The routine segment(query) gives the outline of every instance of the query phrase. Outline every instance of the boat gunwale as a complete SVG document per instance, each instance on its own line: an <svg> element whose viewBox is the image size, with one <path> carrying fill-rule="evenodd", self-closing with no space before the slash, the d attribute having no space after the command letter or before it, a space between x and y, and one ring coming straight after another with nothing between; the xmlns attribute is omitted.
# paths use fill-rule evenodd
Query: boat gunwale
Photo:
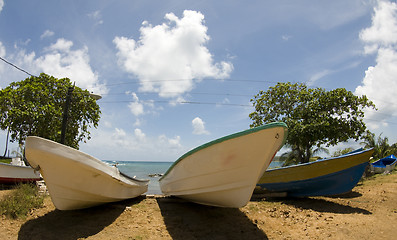
<svg viewBox="0 0 397 240"><path fill-rule="evenodd" d="M337 195L343 193L329 194L321 194L317 195L309 194L305 193L304 195L295 193L301 191L303 187L300 186L304 185L306 189L308 183L312 184L312 182L322 181L326 179L335 178L335 176L339 176L341 173L346 174L347 172L351 173L353 170L357 171L357 169L362 167L365 168L370 162L362 162L362 163L352 166L348 168L333 172L327 174L309 178L297 180L282 182L259 183L256 185L267 190L271 192L287 192L287 196L295 197L320 196L328 196ZM274 190L268 188L273 188L277 185L279 189L281 185L286 189L286 185L294 186L294 188L289 187L291 190L282 189L284 190ZM329 189L329 185L328 187L325 189Z"/></svg>
<svg viewBox="0 0 397 240"><path fill-rule="evenodd" d="M28 168L29 169L31 168L34 169L30 166L25 166L15 165L7 163L4 163L0 162L0 165L4 165L9 166L21 168Z"/></svg>
<svg viewBox="0 0 397 240"><path fill-rule="evenodd" d="M386 168L387 166L391 166L395 164L397 164L397 158L392 154L388 156L377 160L371 163L374 167L381 168ZM395 160L390 163L388 164L383 164L383 161L386 159L388 159ZM382 165L381 165L377 163L382 163Z"/></svg>
<svg viewBox="0 0 397 240"><path fill-rule="evenodd" d="M208 142L201 145L187 152L180 157L173 163L159 180L160 181L164 179L172 170L176 165L184 159L203 149L207 148L216 144L224 142L233 139L263 130L268 129L279 127L283 127L284 129L284 136L281 146L280 144L280 148L285 144L287 137L287 131L286 131L288 128L286 123L282 122L273 122L257 127L248 129L222 137L219 138Z"/></svg>
<svg viewBox="0 0 397 240"><path fill-rule="evenodd" d="M105 169L97 168L99 167L94 167L87 162L88 161L84 161L68 158L77 164L80 164L87 167L92 168L99 173L107 175L114 179L121 181L123 180L123 178L129 181L140 183L147 183L151 180L147 179L141 179L133 177L121 172L118 168L110 165L86 153L79 150L63 144L58 143L48 139L36 136L27 136L31 139L36 139L50 144L57 145L68 150L71 150L78 153L85 157L90 162L98 164L102 167L106 168ZM111 172L114 168L116 174L117 172L119 176L114 176ZM126 184L130 184L128 182L124 181ZM52 154L58 155L60 154L53 153ZM108 170L109 171L104 171L104 170Z"/></svg>
<svg viewBox="0 0 397 240"><path fill-rule="evenodd" d="M309 165L315 164L319 164L327 161L349 157L355 155L361 154L365 152L368 152L373 150L373 148L368 148L370 149L365 149L357 152L353 152L338 156L337 157L325 158L310 162L306 163L301 163L293 165L282 167L269 169L264 172L271 172L273 171L286 169L299 167ZM368 161L369 163L369 160Z"/></svg>

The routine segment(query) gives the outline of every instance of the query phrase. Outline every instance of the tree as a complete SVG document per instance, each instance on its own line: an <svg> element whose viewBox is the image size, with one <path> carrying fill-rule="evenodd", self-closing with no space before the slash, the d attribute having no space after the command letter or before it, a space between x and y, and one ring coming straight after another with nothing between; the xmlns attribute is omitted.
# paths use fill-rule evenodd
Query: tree
<svg viewBox="0 0 397 240"><path fill-rule="evenodd" d="M311 156L312 150L315 146L319 147L324 144L328 147L350 139L358 140L365 131L366 127L363 121L364 113L363 109L367 107L375 108L375 105L365 96L359 97L343 88L327 91L321 88L309 88L304 84L293 83L280 83L266 91L260 91L251 101L256 110L248 116L253 120L251 127L259 126L270 122L279 121L285 122L288 126L288 135L286 143L293 149L298 162L303 163L308 162Z"/></svg>
<svg viewBox="0 0 397 240"><path fill-rule="evenodd" d="M38 136L58 142L60 141L63 113L68 89L73 86L71 82L68 78L58 79L43 73L38 77L33 76L22 81L18 82L14 82L0 91L0 128L3 130L9 129L11 135L10 140L12 142L16 141L21 145L27 136L31 135ZM79 142L90 138L89 126L97 127L100 116L100 110L98 105L94 99L90 97L90 92L74 86L68 116L67 129L64 144L78 149Z"/></svg>
<svg viewBox="0 0 397 240"><path fill-rule="evenodd" d="M354 151L354 149L350 147L344 149L340 149L334 152L332 156L333 157L337 157L348 153Z"/></svg>
<svg viewBox="0 0 397 240"><path fill-rule="evenodd" d="M368 131L364 137L364 141L360 143L363 144L365 148L373 148L374 150L373 157L374 159L378 159L383 158L391 154L393 154L394 150L395 150L393 144L391 147L388 142L388 137L386 137L382 138L381 134L376 138L374 133L372 133Z"/></svg>

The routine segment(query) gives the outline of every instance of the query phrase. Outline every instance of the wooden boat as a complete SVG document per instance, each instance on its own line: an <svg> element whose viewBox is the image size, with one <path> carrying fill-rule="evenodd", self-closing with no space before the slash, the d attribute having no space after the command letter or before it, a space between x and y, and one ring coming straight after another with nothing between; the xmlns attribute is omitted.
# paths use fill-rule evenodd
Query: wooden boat
<svg viewBox="0 0 397 240"><path fill-rule="evenodd" d="M41 178L40 173L29 166L26 166L23 161L20 160L20 158L12 158L12 161L9 163L4 163L0 162L0 184L7 184L26 183L35 182L41 180Z"/></svg>
<svg viewBox="0 0 397 240"><path fill-rule="evenodd" d="M60 210L70 210L86 208L110 202L113 202L136 197L147 191L149 180L141 180L124 175L115 167L107 164L89 155L77 150L61 144L45 139L38 137L30 136L26 138L25 154L27 159L31 166L40 171L43 177L52 200L56 208Z"/></svg>
<svg viewBox="0 0 397 240"><path fill-rule="evenodd" d="M249 200L259 178L267 168L272 160L277 151L281 148L285 141L287 132L287 126L283 123L272 123L260 127L254 128L223 137L200 146L188 152L179 158L167 171L159 180L161 190L166 195L170 195L180 197L198 203L213 206L237 208L244 206Z"/></svg>
<svg viewBox="0 0 397 240"><path fill-rule="evenodd" d="M337 157L319 160L312 162L285 167L267 170L259 180L257 185L263 190L270 192L285 192L289 196L297 197L318 196L322 196L342 194L351 191L356 185L361 178L365 170L369 163L369 159L373 153L373 149L356 151Z"/></svg>
<svg viewBox="0 0 397 240"><path fill-rule="evenodd" d="M395 167L397 163L397 158L393 155L391 155L384 158L378 160L372 163L371 163L370 167L372 172L376 173L391 172Z"/></svg>

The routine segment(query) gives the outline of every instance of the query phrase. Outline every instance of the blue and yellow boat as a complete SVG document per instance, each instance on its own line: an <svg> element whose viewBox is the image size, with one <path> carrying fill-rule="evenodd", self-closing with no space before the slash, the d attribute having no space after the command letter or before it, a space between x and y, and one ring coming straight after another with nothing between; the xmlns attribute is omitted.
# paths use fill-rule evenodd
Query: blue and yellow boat
<svg viewBox="0 0 397 240"><path fill-rule="evenodd" d="M354 151L344 155L327 159L323 159L312 162L285 167L267 170L258 181L257 185L263 190L271 192L285 192L289 196L295 197L322 196L342 194L351 191L357 184L369 163L369 159L373 153L373 149L368 150Z"/></svg>

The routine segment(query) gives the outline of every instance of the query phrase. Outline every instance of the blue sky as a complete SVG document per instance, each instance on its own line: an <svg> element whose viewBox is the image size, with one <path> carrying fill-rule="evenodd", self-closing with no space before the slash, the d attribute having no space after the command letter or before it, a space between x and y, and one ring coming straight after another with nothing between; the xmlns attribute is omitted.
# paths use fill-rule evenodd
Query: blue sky
<svg viewBox="0 0 397 240"><path fill-rule="evenodd" d="M265 90L279 82L304 82L313 87L321 87L329 90L342 87L359 95L366 94L378 107L378 112L367 112L365 120L369 129L378 135L387 136L392 144L397 141L397 105L395 100L397 84L397 4L393 1L356 0L314 1L252 1L248 4L243 1L93 1L56 1L0 0L0 56L34 75L44 72L58 78L69 77L78 86L103 96L99 103L102 113L98 129L91 129L93 139L79 145L81 150L100 159L111 160L173 161L190 149L204 143L229 134L249 128L251 121L248 116L253 110L250 99L261 90ZM10 82L24 80L28 75L0 61L0 87L6 87ZM349 142L333 147L331 151L348 146L356 147L359 143ZM5 143L5 132L0 132L0 141Z"/></svg>

